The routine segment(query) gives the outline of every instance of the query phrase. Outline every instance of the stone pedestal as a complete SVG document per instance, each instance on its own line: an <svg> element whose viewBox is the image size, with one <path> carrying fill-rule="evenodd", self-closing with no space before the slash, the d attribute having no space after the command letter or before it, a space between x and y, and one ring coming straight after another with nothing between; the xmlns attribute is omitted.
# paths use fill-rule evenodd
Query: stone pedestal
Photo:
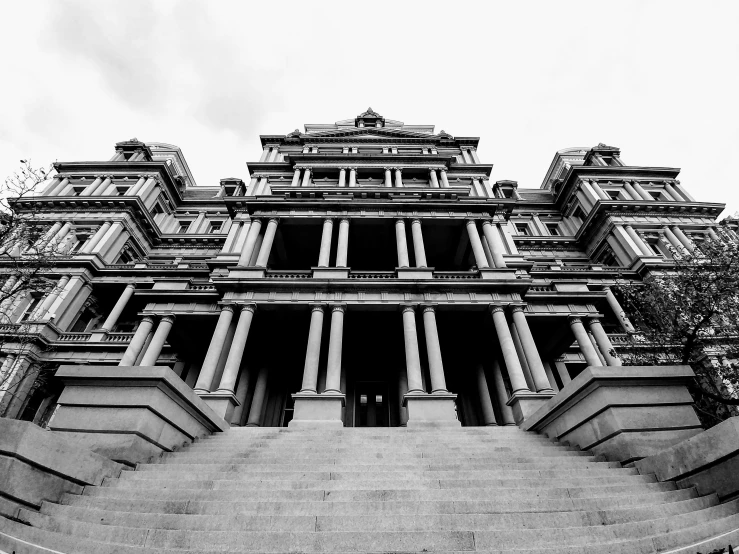
<svg viewBox="0 0 739 554"><path fill-rule="evenodd" d="M511 407L516 424L520 424L528 417L536 412L554 396L554 393L545 393L523 392L518 391L505 403Z"/></svg>
<svg viewBox="0 0 739 554"><path fill-rule="evenodd" d="M228 274L229 278L252 279L259 279L265 277L266 269L264 268L254 268L256 267L244 268L237 267L230 269Z"/></svg>
<svg viewBox="0 0 739 554"><path fill-rule="evenodd" d="M407 408L408 414L407 428L422 427L460 427L461 423L457 418L455 403L457 395L449 393L421 394L410 393L403 396L403 406Z"/></svg>
<svg viewBox="0 0 739 554"><path fill-rule="evenodd" d="M349 273L349 267L313 267L312 270L313 274L313 278L322 279L348 279Z"/></svg>
<svg viewBox="0 0 739 554"><path fill-rule="evenodd" d="M533 414L526 417L521 425L522 429L538 432L567 444L575 445L582 449L605 455L608 460L627 464L657 453L703 431L693 408L693 401L686 386L695 376L689 366L592 366L587 368Z"/></svg>
<svg viewBox="0 0 739 554"><path fill-rule="evenodd" d="M169 367L149 366L61 366L55 374L66 386L58 401L59 406L48 427L59 434L63 433L88 449L117 461L131 465L174 450L191 442L196 438L229 429L229 425L200 398Z"/></svg>
<svg viewBox="0 0 739 554"><path fill-rule="evenodd" d="M321 394L309 393L297 393L292 395L294 402L294 408L293 419L289 422L288 427L302 427L343 428L342 411L345 404L345 395L337 393L325 393Z"/></svg>
<svg viewBox="0 0 739 554"><path fill-rule="evenodd" d="M516 269L504 268L496 269L498 268L481 268L479 270L481 279L488 280L516 280Z"/></svg>
<svg viewBox="0 0 739 554"><path fill-rule="evenodd" d="M231 421L232 416L236 407L241 404L233 393L221 392L211 392L207 393L199 394L200 397L216 414L227 422Z"/></svg>
<svg viewBox="0 0 739 554"><path fill-rule="evenodd" d="M434 268L426 267L410 268L412 267L405 267L401 268L395 268L399 279L420 280L433 279L433 274Z"/></svg>

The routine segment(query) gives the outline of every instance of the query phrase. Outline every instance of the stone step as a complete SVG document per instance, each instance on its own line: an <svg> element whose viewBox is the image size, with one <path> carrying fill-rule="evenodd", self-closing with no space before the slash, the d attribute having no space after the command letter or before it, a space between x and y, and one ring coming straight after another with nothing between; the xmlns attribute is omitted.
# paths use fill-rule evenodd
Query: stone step
<svg viewBox="0 0 739 554"><path fill-rule="evenodd" d="M659 536L677 530L685 530L737 514L736 501L683 514L645 521L583 527L570 527L542 529L501 529L477 531L379 531L299 532L197 531L185 529L170 530L122 527L70 520L22 510L20 517L33 526L81 538L126 545L160 548L176 548L202 551L285 552L293 551L316 552L365 552L368 544L376 551L422 551L511 549L524 545L529 548L544 548L554 544L561 548L565 546L593 546L605 543ZM699 533L685 533L685 540L702 539Z"/></svg>
<svg viewBox="0 0 739 554"><path fill-rule="evenodd" d="M351 502L380 501L386 502L395 501L460 501L496 499L502 501L548 499L587 499L606 498L677 491L675 483L641 482L625 485L604 485L597 480L588 486L581 484L567 488L563 486L518 488L509 487L462 489L415 489L395 490L383 489L326 491L320 490L252 490L246 491L230 487L214 489L200 484L189 487L193 482L185 483L175 488L150 487L147 482L137 481L128 482L126 487L115 486L87 487L84 495L88 497L119 499L154 499L170 501L220 501L224 502L243 501L286 501L290 502L323 501Z"/></svg>
<svg viewBox="0 0 739 554"><path fill-rule="evenodd" d="M517 455L522 456L540 453L547 456L565 455L582 452L571 448L553 447L543 447L535 445L520 447L487 447L480 445L474 445L455 448L426 446L417 448L405 446L394 447L385 445L381 447L363 446L340 448L324 447L306 447L289 446L261 447L250 445L242 448L237 445L226 445L215 447L207 445L191 446L179 453L200 454L224 452L242 453L252 455L269 453L273 456L280 455L289 455L296 456L321 454L366 456L371 455L476 455ZM593 453L585 453L592 457Z"/></svg>
<svg viewBox="0 0 739 554"><path fill-rule="evenodd" d="M600 468L564 467L553 469L507 469L492 467L486 470L473 470L439 471L435 470L417 471L388 471L368 470L352 471L348 469L328 472L308 471L304 472L292 471L252 472L248 466L232 465L180 465L168 464L154 470L127 472L121 475L120 479L161 479L163 476L185 480L201 480L224 479L244 481L336 481L340 480L353 481L365 481L370 479L419 481L438 480L474 480L507 479L558 479L562 477L607 477L639 474L637 468Z"/></svg>
<svg viewBox="0 0 739 554"><path fill-rule="evenodd" d="M504 477L493 479L374 479L370 478L347 480L254 480L227 478L229 474L220 474L215 476L193 475L188 478L181 476L169 479L164 477L175 477L167 474L162 476L145 472L138 472L131 475L127 471L122 478L113 480L106 477L103 486L146 489L155 488L199 488L208 489L231 488L245 490L278 490L293 489L334 491L338 490L362 490L385 489L397 490L408 489L454 489L512 487L527 488L564 487L588 485L595 486L614 484L633 484L655 482L654 476L628 475L576 476L554 476L548 479L525 477L516 478Z"/></svg>
<svg viewBox="0 0 739 554"><path fill-rule="evenodd" d="M167 529L174 530L289 532L424 531L475 531L519 528L523 529L600 526L659 519L704 509L718 504L717 496L690 499L657 506L633 507L595 511L577 511L479 514L475 513L444 513L349 515L259 515L238 513L220 514L161 514L109 511L43 502L40 512L53 517L91 523L123 527Z"/></svg>
<svg viewBox="0 0 739 554"><path fill-rule="evenodd" d="M235 436L228 434L223 436L213 437L207 437L194 441L194 445L231 443L240 444L326 444L351 446L357 444L409 444L418 445L422 444L433 445L496 444L504 445L529 444L557 446L557 442L540 435L473 436L457 435L437 436L439 435L419 436L408 435L380 436L352 435L327 437L322 435L306 436L299 435L293 436L265 436L251 435Z"/></svg>
<svg viewBox="0 0 739 554"><path fill-rule="evenodd" d="M76 507L108 511L148 514L195 514L210 515L227 514L278 515L363 515L386 514L459 514L590 511L604 510L635 506L649 506L682 501L698 497L695 489L616 495L599 498L563 498L559 499L539 498L528 499L512 498L497 498L493 500L481 500L355 501L286 501L200 500L189 499L181 500L163 500L135 498L122 498L67 494L63 500L63 504Z"/></svg>
<svg viewBox="0 0 739 554"><path fill-rule="evenodd" d="M245 453L249 460L259 461L263 463L294 463L298 462L325 463L332 463L339 461L357 463L365 462L380 463L386 462L395 463L407 463L418 460L441 463L465 463L486 460L506 460L503 456L495 457L485 453L466 453L457 455L444 453L435 454L430 452L422 454L380 454L372 455L371 453L347 455L318 453L314 454L290 455L283 454L279 455L270 451L256 453ZM539 458L546 458L579 457L592 458L592 454L585 452L536 452L528 456ZM214 451L210 453L214 459L219 459L221 455L233 453L235 451ZM518 458L526 457L526 453L519 454L510 453Z"/></svg>

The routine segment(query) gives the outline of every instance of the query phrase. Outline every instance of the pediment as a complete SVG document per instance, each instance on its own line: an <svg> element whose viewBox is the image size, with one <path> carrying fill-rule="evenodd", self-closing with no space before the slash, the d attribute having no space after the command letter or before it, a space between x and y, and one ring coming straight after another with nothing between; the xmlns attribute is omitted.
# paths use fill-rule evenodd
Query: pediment
<svg viewBox="0 0 739 554"><path fill-rule="evenodd" d="M377 128L365 129L357 128L359 129L341 130L334 130L312 133L308 135L304 135L304 137L319 138L344 138L353 137L365 139L379 139L405 138L434 139L439 135L433 135L422 133L398 130L399 129L387 129Z"/></svg>

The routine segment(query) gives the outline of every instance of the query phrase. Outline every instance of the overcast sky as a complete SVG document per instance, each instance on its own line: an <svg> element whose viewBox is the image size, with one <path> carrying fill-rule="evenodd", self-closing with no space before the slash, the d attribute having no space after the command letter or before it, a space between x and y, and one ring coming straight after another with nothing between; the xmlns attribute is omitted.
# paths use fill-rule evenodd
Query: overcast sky
<svg viewBox="0 0 739 554"><path fill-rule="evenodd" d="M620 147L627 165L682 167L681 181L699 200L727 202L727 213L739 212L739 189L733 163L739 149L739 2L682 1L648 2L495 2L401 1L333 2L119 1L5 0L0 7L0 177L13 172L22 157L37 163L109 159L116 142L132 138L180 145L198 185L216 185L221 177L247 177L246 161L260 158L259 134L286 134L306 123L329 123L353 117L370 106L384 116L413 124L432 124L456 136L480 136L481 161L494 164L492 179L516 179L523 188L538 188L556 150L572 146L591 146L601 142Z"/></svg>

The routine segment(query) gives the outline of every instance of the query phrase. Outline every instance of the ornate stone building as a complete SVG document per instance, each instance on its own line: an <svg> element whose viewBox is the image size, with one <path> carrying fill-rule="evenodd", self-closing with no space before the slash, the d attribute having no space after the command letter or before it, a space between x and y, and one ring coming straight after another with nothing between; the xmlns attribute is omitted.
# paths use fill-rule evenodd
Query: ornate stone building
<svg viewBox="0 0 739 554"><path fill-rule="evenodd" d="M233 426L286 426L318 421L337 426L403 426L430 419L453 425L507 425L519 421L589 365L619 366L618 347L631 327L609 287L618 278L635 278L670 262L670 247L690 249L708 235L724 205L696 201L677 179L679 169L628 166L616 147L568 148L556 153L539 189L520 189L515 181L489 181L492 165L478 159L478 137L456 137L427 125L409 125L383 117L370 109L355 118L260 138L264 149L258 161L248 163L250 182L228 177L217 186L197 186L182 153L176 146L132 140L118 143L110 161L56 163L57 176L23 206L41 205L50 232L63 242L66 255L53 269L59 286L45 298L25 297L12 306L12 323L3 326L3 371L20 392L1 396L0 407L6 417L49 421L61 388L54 379L35 387L33 367L66 364L167 366ZM23 325L33 338L20 345L13 338Z"/></svg>

